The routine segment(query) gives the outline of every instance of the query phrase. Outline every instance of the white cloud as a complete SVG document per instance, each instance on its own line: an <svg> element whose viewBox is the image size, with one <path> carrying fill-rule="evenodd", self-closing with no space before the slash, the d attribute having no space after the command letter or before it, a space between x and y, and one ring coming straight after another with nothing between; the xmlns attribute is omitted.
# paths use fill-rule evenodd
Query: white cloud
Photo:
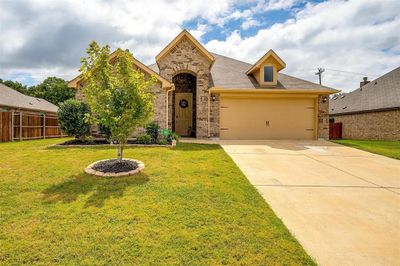
<svg viewBox="0 0 400 266"><path fill-rule="evenodd" d="M323 75L323 84L347 91L355 89L363 76L367 75L371 78L375 78L391 70L400 65L400 2L396 0L379 1L353 0L349 1L331 1L313 5L307 5L305 9L297 13L295 19L289 20L282 24L276 24L269 28L260 30L256 35L243 39L238 32L234 32L224 41L213 40L206 44L207 49L220 53L251 62L255 61L269 49L274 49L287 63L286 73L316 82L318 80L314 73L317 67L325 67L326 71ZM335 70L346 71L339 72Z"/></svg>
<svg viewBox="0 0 400 266"><path fill-rule="evenodd" d="M261 23L258 21L254 19L246 19L242 24L242 26L241 24L242 29L246 30L250 28L255 26L259 26Z"/></svg>
<svg viewBox="0 0 400 266"><path fill-rule="evenodd" d="M400 64L400 0L379 0L333 0L318 4L307 4L302 10L294 9L295 18L260 29L255 35L244 38L240 30L247 30L255 26L261 27L263 21L259 17L268 17L271 10L289 9L305 0L201 0L179 0L169 1L163 0L145 1L117 0L111 1L95 0L91 1L69 0L62 1L28 0L22 1L0 0L0 55L0 77L7 78L19 73L28 73L33 78L38 81L50 75L57 75L67 79L76 74L79 66L79 58L83 56L88 42L94 39L103 44L130 49L136 57L146 63L152 63L156 54L181 31L185 22L198 20L197 27L189 31L203 43L207 33L212 31L228 32L228 36L222 41L212 40L205 44L210 51L230 56L250 62L254 62L270 48L274 49L287 63L286 73L313 81L318 81L314 74L316 67L325 67L326 71L323 76L323 82L327 85L347 90L354 89L365 72L372 78L385 73ZM229 33L231 21L237 22L238 28ZM334 71L330 69L360 73L356 74Z"/></svg>

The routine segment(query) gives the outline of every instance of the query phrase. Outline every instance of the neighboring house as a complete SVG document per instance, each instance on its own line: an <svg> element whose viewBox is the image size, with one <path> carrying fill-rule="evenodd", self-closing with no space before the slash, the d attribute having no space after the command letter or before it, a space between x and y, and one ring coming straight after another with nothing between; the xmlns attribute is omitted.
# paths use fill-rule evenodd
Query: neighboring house
<svg viewBox="0 0 400 266"><path fill-rule="evenodd" d="M17 91L2 84L0 84L0 142L6 141L32 139L51 137L57 137L61 135L61 133L58 127L58 123L56 115L58 108L57 106L43 99L25 95Z"/></svg>
<svg viewBox="0 0 400 266"><path fill-rule="evenodd" d="M164 128L168 127L180 135L200 138L215 137L222 139L313 139L322 138L327 139L329 135L329 122L328 118L329 104L329 95L339 91L284 74L279 72L286 67L285 63L274 51L270 50L253 65L227 57L209 52L192 36L185 29L155 57L157 63L147 67L137 60L133 59L137 69L149 75L155 75L159 81L156 87L155 112L154 119ZM83 100L81 76L69 81L69 86L78 89L77 98Z"/></svg>
<svg viewBox="0 0 400 266"><path fill-rule="evenodd" d="M384 140L400 140L400 67L370 82L365 78L360 84L360 88L348 93L334 96L330 101L330 118L331 122L342 123L342 138L349 139Z"/></svg>

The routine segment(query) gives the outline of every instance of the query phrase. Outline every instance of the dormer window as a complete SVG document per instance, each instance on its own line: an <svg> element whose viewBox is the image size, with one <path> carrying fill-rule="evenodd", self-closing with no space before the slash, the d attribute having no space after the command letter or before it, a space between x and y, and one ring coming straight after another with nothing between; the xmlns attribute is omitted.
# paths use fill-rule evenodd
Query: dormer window
<svg viewBox="0 0 400 266"><path fill-rule="evenodd" d="M264 82L273 82L274 80L274 73L273 66L264 66Z"/></svg>
<svg viewBox="0 0 400 266"><path fill-rule="evenodd" d="M282 60L273 50L269 50L266 54L255 63L246 73L248 75L252 75L256 80L261 88L264 87L273 87L277 86L278 82L278 72L285 68L286 64Z"/></svg>

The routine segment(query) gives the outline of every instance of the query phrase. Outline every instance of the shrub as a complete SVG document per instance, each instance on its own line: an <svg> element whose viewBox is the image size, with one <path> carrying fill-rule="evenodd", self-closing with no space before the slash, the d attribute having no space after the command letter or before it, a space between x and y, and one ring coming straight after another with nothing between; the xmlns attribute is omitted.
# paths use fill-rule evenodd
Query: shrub
<svg viewBox="0 0 400 266"><path fill-rule="evenodd" d="M141 135L139 136L138 136L136 141L138 142L136 143L143 144L150 144L152 143L152 139L150 135Z"/></svg>
<svg viewBox="0 0 400 266"><path fill-rule="evenodd" d="M163 129L162 132L163 137L167 140L168 143L171 143L173 139L174 140L178 141L180 137L179 135L174 132L170 131L172 130L167 129Z"/></svg>
<svg viewBox="0 0 400 266"><path fill-rule="evenodd" d="M158 140L157 143L157 144L162 145L167 145L168 143L168 141L166 139L162 138Z"/></svg>
<svg viewBox="0 0 400 266"><path fill-rule="evenodd" d="M155 143L157 143L159 136L160 127L158 123L156 122L150 122L146 127L146 133L151 137L151 141Z"/></svg>
<svg viewBox="0 0 400 266"><path fill-rule="evenodd" d="M73 136L82 140L85 140L85 137L90 134L90 125L87 121L86 117L90 114L90 109L86 103L72 99L69 99L60 105L58 112L58 118L61 129L69 136Z"/></svg>

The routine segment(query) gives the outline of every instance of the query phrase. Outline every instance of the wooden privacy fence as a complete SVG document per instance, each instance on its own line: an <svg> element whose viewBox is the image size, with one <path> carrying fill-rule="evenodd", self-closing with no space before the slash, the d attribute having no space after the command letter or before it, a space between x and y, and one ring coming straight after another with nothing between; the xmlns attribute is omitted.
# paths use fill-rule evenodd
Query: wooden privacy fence
<svg viewBox="0 0 400 266"><path fill-rule="evenodd" d="M342 139L342 123L330 123L329 126L329 138L334 140L338 139Z"/></svg>
<svg viewBox="0 0 400 266"><path fill-rule="evenodd" d="M59 125L57 116L53 114L38 113L26 111L10 111L4 112L0 112L0 141L4 142L5 141L26 140L46 138L59 137L66 136L61 130Z"/></svg>

